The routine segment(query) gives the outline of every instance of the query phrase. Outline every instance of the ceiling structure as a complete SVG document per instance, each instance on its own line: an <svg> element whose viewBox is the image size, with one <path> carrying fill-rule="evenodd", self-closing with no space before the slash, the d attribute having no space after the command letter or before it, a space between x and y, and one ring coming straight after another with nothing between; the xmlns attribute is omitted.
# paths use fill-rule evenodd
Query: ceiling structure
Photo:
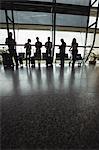
<svg viewBox="0 0 99 150"><path fill-rule="evenodd" d="M87 20L89 11L89 4L90 0L56 0L56 2L55 4L55 0L1 0L0 3L0 12L1 16L0 18L1 28L4 28L6 23L5 12L5 10L8 10L9 18L11 15L10 10L13 10L14 12L14 20L16 28L17 28L19 24L22 29L23 24L27 29L31 28L31 26L35 28L36 25L41 26L41 29L45 27L46 25L46 28L50 26L52 26L52 18L53 8L56 14L56 25L58 29L64 28L75 28L77 31L77 28L83 30L81 29L86 28L87 24ZM94 17L95 12L95 8L93 8L92 14Z"/></svg>

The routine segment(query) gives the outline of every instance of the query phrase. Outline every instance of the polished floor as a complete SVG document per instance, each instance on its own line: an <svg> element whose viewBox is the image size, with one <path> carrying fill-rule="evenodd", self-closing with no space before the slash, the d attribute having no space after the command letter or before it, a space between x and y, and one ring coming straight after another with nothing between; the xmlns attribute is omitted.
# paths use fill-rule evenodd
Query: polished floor
<svg viewBox="0 0 99 150"><path fill-rule="evenodd" d="M0 65L0 107L1 129L1 150L70 150L94 150L99 149L99 66L89 66L79 67L79 69L76 65L73 71L70 66L65 66L63 70L57 65L52 67L47 68L43 65L40 70L37 66L35 69L31 68L30 69L25 67L23 69L15 70L16 71L8 70L4 71L3 67Z"/></svg>

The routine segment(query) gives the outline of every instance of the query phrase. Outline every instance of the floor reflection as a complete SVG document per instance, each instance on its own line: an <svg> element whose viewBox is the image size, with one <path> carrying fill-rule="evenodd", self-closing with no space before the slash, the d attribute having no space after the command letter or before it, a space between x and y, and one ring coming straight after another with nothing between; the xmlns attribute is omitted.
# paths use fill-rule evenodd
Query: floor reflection
<svg viewBox="0 0 99 150"><path fill-rule="evenodd" d="M1 85L0 83L1 89L0 94L6 94L10 95L17 94L32 94L39 91L43 92L54 91L52 92L59 91L66 91L70 90L70 91L74 90L76 91L81 89L83 91L88 90L92 92L93 91L97 91L96 84L97 79L98 81L98 75L94 72L98 72L95 68L89 67L76 68L72 70L71 68L67 67L62 68L55 66L47 68L46 67L36 68L25 68L14 71L10 70L4 71L2 68L0 74L1 81L0 79Z"/></svg>
<svg viewBox="0 0 99 150"><path fill-rule="evenodd" d="M99 149L99 87L99 67L92 68L88 67L80 67L82 68L75 67L74 71L70 67L65 67L62 69L58 66L53 66L53 68L48 68L44 67L38 68L25 68L14 71L10 70L4 71L2 68L0 71L0 99L1 113L1 130L2 128L1 137L1 145L3 150L7 149L12 150L16 149L20 150L31 149L49 149L47 150L56 149L54 150L63 149L94 149L92 148Z"/></svg>

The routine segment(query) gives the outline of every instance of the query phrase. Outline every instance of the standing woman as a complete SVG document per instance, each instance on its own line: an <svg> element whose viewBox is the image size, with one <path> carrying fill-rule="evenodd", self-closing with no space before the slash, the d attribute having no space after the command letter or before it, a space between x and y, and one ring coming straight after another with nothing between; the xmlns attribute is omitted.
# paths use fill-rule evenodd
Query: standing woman
<svg viewBox="0 0 99 150"><path fill-rule="evenodd" d="M72 64L72 68L74 68L75 63L77 54L78 52L78 43L76 42L76 38L73 38L72 43L70 49L72 53L72 62L73 60Z"/></svg>
<svg viewBox="0 0 99 150"><path fill-rule="evenodd" d="M27 62L29 56L29 68L30 66L30 62L31 50L31 46L30 42L31 44L31 39L28 39L27 43L25 43L24 48L26 48L26 65L27 67Z"/></svg>

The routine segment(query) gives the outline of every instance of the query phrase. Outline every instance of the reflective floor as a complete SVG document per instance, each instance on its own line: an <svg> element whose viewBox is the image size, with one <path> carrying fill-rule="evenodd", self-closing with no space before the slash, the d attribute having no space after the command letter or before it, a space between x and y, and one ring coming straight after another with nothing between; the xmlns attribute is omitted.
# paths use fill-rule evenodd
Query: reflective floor
<svg viewBox="0 0 99 150"><path fill-rule="evenodd" d="M43 65L40 70L37 66L34 70L34 68L28 68L24 67L23 69L15 70L16 71L8 70L4 71L3 67L0 65L0 102L1 132L1 149L4 150L8 149L9 150L56 150L81 149L90 150L99 149L99 66L94 67L92 66L77 67L76 65L74 71L70 67L66 66L62 70L59 65L55 65L55 66L47 68Z"/></svg>

